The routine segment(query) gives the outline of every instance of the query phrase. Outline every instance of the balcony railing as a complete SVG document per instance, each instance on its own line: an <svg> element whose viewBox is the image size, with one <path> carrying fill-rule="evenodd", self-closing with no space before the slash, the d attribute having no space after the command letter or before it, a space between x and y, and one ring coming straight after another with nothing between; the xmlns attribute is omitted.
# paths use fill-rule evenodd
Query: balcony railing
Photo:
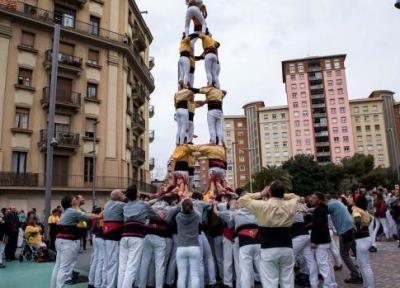
<svg viewBox="0 0 400 288"><path fill-rule="evenodd" d="M311 95L311 99L324 99L325 97L325 95L323 94L317 94L315 95Z"/></svg>
<svg viewBox="0 0 400 288"><path fill-rule="evenodd" d="M308 71L309 72L317 72L321 71L321 68L318 66L309 66Z"/></svg>
<svg viewBox="0 0 400 288"><path fill-rule="evenodd" d="M155 109L153 105L152 104L149 108L149 117L152 118L153 117L155 113Z"/></svg>
<svg viewBox="0 0 400 288"><path fill-rule="evenodd" d="M45 174L37 173L25 173L23 174L11 172L0 172L0 189L3 187L38 187L44 189L45 183ZM104 189L108 190L115 189L125 189L135 183L140 192L151 193L157 192L157 188L154 186L144 182L138 181L125 177L119 177L97 176L96 179L96 189ZM53 177L53 187L57 188L86 189L91 189L92 187L93 175L61 175L55 174Z"/></svg>
<svg viewBox="0 0 400 288"><path fill-rule="evenodd" d="M132 151L131 158L133 164L139 166L141 166L145 161L145 152L142 148L136 147L134 147Z"/></svg>
<svg viewBox="0 0 400 288"><path fill-rule="evenodd" d="M145 121L141 115L139 113L135 112L132 116L132 127L135 134L140 135L144 132L145 128Z"/></svg>
<svg viewBox="0 0 400 288"><path fill-rule="evenodd" d="M82 66L83 58L72 55L64 54L66 53L59 52L58 56L59 68L64 68L71 69L75 71L79 72ZM48 49L45 53L45 64L49 67L51 67L52 57L52 51Z"/></svg>
<svg viewBox="0 0 400 288"><path fill-rule="evenodd" d="M322 75L316 75L314 76L310 76L309 79L311 81L322 80L323 79Z"/></svg>
<svg viewBox="0 0 400 288"><path fill-rule="evenodd" d="M55 142L55 149L69 149L74 150L78 148L79 148L80 142L80 134L62 131L57 131L54 133L54 137L57 142L56 144ZM42 129L40 132L40 143L39 143L44 149L47 145L47 129Z"/></svg>
<svg viewBox="0 0 400 288"><path fill-rule="evenodd" d="M313 90L323 89L324 88L323 84L317 84L319 85L314 85L310 86L310 89Z"/></svg>
<svg viewBox="0 0 400 288"><path fill-rule="evenodd" d="M155 166L155 158L150 158L149 163L149 168L151 172L154 168Z"/></svg>
<svg viewBox="0 0 400 288"><path fill-rule="evenodd" d="M56 3L64 4L65 3L79 7L83 7L87 2L87 0L54 0L55 4Z"/></svg>
<svg viewBox="0 0 400 288"><path fill-rule="evenodd" d="M56 105L59 105L65 107L70 107L78 111L81 106L81 94L77 92L68 91L63 89L57 89L56 94ZM44 87L43 90L43 96L41 102L47 106L49 103L50 88L48 87Z"/></svg>
<svg viewBox="0 0 400 288"><path fill-rule="evenodd" d="M329 136L329 133L326 131L323 131L315 133L315 137L324 137Z"/></svg>
<svg viewBox="0 0 400 288"><path fill-rule="evenodd" d="M328 142L316 142L316 147L329 147L330 145L330 143Z"/></svg>
<svg viewBox="0 0 400 288"><path fill-rule="evenodd" d="M155 137L155 132L156 131L153 130L149 131L149 142L152 143L154 141Z"/></svg>
<svg viewBox="0 0 400 288"><path fill-rule="evenodd" d="M313 116L315 118L326 118L327 116L327 114L325 113L314 113Z"/></svg>
<svg viewBox="0 0 400 288"><path fill-rule="evenodd" d="M103 28L97 27L89 23L76 20L74 17L60 17L60 13L55 12L43 9L29 4L26 0L9 3L5 1L0 1L0 9L4 9L11 13L16 14L16 13L20 14L24 17L27 17L48 25L52 25L55 23L60 23L65 31L71 31L117 43L119 45L124 48L128 49L135 62L139 65L140 70L144 75L150 85L150 90L154 89L154 80L146 64L140 55L135 49L135 45L130 38L125 35L114 32ZM139 37L137 37L139 42L143 42L143 34Z"/></svg>
<svg viewBox="0 0 400 288"><path fill-rule="evenodd" d="M318 109L316 108L325 108L325 103L320 103L322 104L314 104L313 103L312 108Z"/></svg>
<svg viewBox="0 0 400 288"><path fill-rule="evenodd" d="M314 123L314 127L317 128L323 128L327 127L327 123Z"/></svg>
<svg viewBox="0 0 400 288"><path fill-rule="evenodd" d="M132 97L135 102L138 106L142 106L145 102L146 100L146 96L144 88L140 85L138 85L132 89Z"/></svg>
<svg viewBox="0 0 400 288"><path fill-rule="evenodd" d="M316 153L317 157L329 157L330 156L330 152L318 152Z"/></svg>

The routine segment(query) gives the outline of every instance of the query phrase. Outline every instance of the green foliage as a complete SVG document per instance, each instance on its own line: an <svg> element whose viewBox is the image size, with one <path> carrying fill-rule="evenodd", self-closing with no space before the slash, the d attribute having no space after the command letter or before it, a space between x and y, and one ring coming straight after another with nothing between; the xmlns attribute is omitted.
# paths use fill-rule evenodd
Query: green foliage
<svg viewBox="0 0 400 288"><path fill-rule="evenodd" d="M392 171L388 168L378 167L374 169L374 159L372 155L355 154L353 157L345 159L339 164L335 164L331 163L323 165L318 164L312 156L304 155L297 155L285 162L280 167L276 166L271 166L263 167L260 172L253 174L253 191L259 191L274 180L281 180L285 185L288 191L292 191L299 195L305 196L317 191L325 193L352 193L361 183L369 189L379 186L387 186L391 185L394 177ZM249 184L244 188L249 189Z"/></svg>

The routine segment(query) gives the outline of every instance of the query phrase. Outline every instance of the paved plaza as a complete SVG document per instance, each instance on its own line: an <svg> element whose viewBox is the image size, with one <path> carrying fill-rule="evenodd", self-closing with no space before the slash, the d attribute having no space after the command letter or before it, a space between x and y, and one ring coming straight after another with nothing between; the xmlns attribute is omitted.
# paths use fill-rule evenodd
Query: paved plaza
<svg viewBox="0 0 400 288"><path fill-rule="evenodd" d="M0 288L44 288L49 287L51 273L54 263L40 263L28 262L20 263L16 261L7 263L7 269L0 269ZM371 253L371 261L374 273L375 272L377 288L394 288L399 287L400 279L400 248L397 247L397 242L378 242L378 247L379 251L376 253ZM76 267L83 275L87 275L90 258L90 250L81 253ZM345 268L344 270L336 273L337 282L340 288L363 287L360 285L345 285L343 279L349 276ZM81 283L65 287L78 288L87 287L87 277L80 277Z"/></svg>

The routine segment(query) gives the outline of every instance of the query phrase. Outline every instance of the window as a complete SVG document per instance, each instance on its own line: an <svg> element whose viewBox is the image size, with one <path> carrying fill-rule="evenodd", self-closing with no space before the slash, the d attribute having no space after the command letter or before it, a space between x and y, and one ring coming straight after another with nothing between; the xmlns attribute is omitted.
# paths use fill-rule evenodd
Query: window
<svg viewBox="0 0 400 288"><path fill-rule="evenodd" d="M309 124L309 120L304 120L303 123L304 126L308 126Z"/></svg>
<svg viewBox="0 0 400 288"><path fill-rule="evenodd" d="M84 181L87 182L93 182L93 171L94 165L93 158L91 157L85 157L84 160Z"/></svg>
<svg viewBox="0 0 400 288"><path fill-rule="evenodd" d="M286 114L285 113L281 113L281 117L282 119L286 119Z"/></svg>
<svg viewBox="0 0 400 288"><path fill-rule="evenodd" d="M94 137L94 134L95 124L97 120L95 119L90 118L86 118L86 124L85 133L85 137L92 138Z"/></svg>
<svg viewBox="0 0 400 288"><path fill-rule="evenodd" d="M363 145L358 145L357 148L359 152L363 152L364 148L363 149Z"/></svg>
<svg viewBox="0 0 400 288"><path fill-rule="evenodd" d="M339 141L339 137L334 137L334 143L339 143L340 139Z"/></svg>
<svg viewBox="0 0 400 288"><path fill-rule="evenodd" d="M378 122L379 120L379 115L374 115L374 122Z"/></svg>
<svg viewBox="0 0 400 288"><path fill-rule="evenodd" d="M300 112L296 111L295 110L294 115L295 117L299 117L300 116Z"/></svg>
<svg viewBox="0 0 400 288"><path fill-rule="evenodd" d="M277 149L279 148L279 142L274 142L274 148Z"/></svg>
<svg viewBox="0 0 400 288"><path fill-rule="evenodd" d="M15 128L26 129L28 129L29 123L29 109L19 108L17 108L15 114Z"/></svg>
<svg viewBox="0 0 400 288"><path fill-rule="evenodd" d="M304 71L304 67L303 63L299 63L298 66L298 71L299 73L303 73Z"/></svg>
<svg viewBox="0 0 400 288"><path fill-rule="evenodd" d="M19 174L23 174L26 173L26 167L27 157L27 153L25 152L12 152L12 172Z"/></svg>
<svg viewBox="0 0 400 288"><path fill-rule="evenodd" d="M334 134L337 134L338 132L338 127L333 127L332 131L333 131Z"/></svg>
<svg viewBox="0 0 400 288"><path fill-rule="evenodd" d="M277 115L276 114L272 114L272 119L277 119Z"/></svg>
<svg viewBox="0 0 400 288"><path fill-rule="evenodd" d="M341 157L336 157L335 160L337 163L340 163L342 159Z"/></svg>
<svg viewBox="0 0 400 288"><path fill-rule="evenodd" d="M288 146L288 142L287 141L283 141L282 144L283 147L287 147Z"/></svg>
<svg viewBox="0 0 400 288"><path fill-rule="evenodd" d="M283 139L286 139L287 137L287 132L282 132L281 135Z"/></svg>
<svg viewBox="0 0 400 288"><path fill-rule="evenodd" d="M329 91L329 95L334 95L334 89L329 89L328 93Z"/></svg>
<svg viewBox="0 0 400 288"><path fill-rule="evenodd" d="M296 136L301 136L301 131L300 130L296 130L295 133Z"/></svg>
<svg viewBox="0 0 400 288"><path fill-rule="evenodd" d="M241 138L238 142L239 145L243 145L244 143L244 142Z"/></svg>
<svg viewBox="0 0 400 288"><path fill-rule="evenodd" d="M302 141L298 139L297 141L296 139L296 144L297 146L301 146L302 142Z"/></svg>
<svg viewBox="0 0 400 288"><path fill-rule="evenodd" d="M21 46L23 46L28 48L32 48L33 50L34 46L35 38L35 34L28 32L22 31L21 42Z"/></svg>
<svg viewBox="0 0 400 288"><path fill-rule="evenodd" d="M240 165L240 167L239 167L241 172L246 171L245 166L246 165Z"/></svg>
<svg viewBox="0 0 400 288"><path fill-rule="evenodd" d="M374 105L372 110L375 112L378 111L378 106L376 105Z"/></svg>
<svg viewBox="0 0 400 288"><path fill-rule="evenodd" d="M331 61L329 60L325 60L325 69L328 70L332 69Z"/></svg>
<svg viewBox="0 0 400 288"><path fill-rule="evenodd" d="M76 11L71 9L66 8L61 6L55 6L54 17L54 22L59 23L63 26L66 27L74 28L75 26L75 21Z"/></svg>
<svg viewBox="0 0 400 288"><path fill-rule="evenodd" d="M349 141L349 137L347 136L343 136L343 142L348 143Z"/></svg>
<svg viewBox="0 0 400 288"><path fill-rule="evenodd" d="M340 67L340 60L338 59L334 59L334 67L335 69L339 69Z"/></svg>
<svg viewBox="0 0 400 288"><path fill-rule="evenodd" d="M368 151L373 151L374 149L373 145L371 144L369 144L368 147Z"/></svg>
<svg viewBox="0 0 400 288"><path fill-rule="evenodd" d="M93 83L88 83L87 88L87 98L90 99L97 99L98 97L98 85Z"/></svg>
<svg viewBox="0 0 400 288"><path fill-rule="evenodd" d="M20 85L30 87L32 86L32 77L33 71L29 69L21 68L19 68L19 71L17 80L17 84Z"/></svg>
<svg viewBox="0 0 400 288"><path fill-rule="evenodd" d="M311 139L309 138L308 137L305 141L306 145L311 145Z"/></svg>
<svg viewBox="0 0 400 288"><path fill-rule="evenodd" d="M302 91L304 92L301 92L301 98L306 98L306 92Z"/></svg>
<svg viewBox="0 0 400 288"><path fill-rule="evenodd" d="M307 110L303 110L303 116L308 116L308 111Z"/></svg>
<svg viewBox="0 0 400 288"><path fill-rule="evenodd" d="M300 73L302 74L299 74L299 78L300 80L304 80L304 73Z"/></svg>
<svg viewBox="0 0 400 288"><path fill-rule="evenodd" d="M362 131L361 126L356 126L356 130L357 132L361 132Z"/></svg>
<svg viewBox="0 0 400 288"><path fill-rule="evenodd" d="M336 79L336 84L338 85L342 85L343 84L343 80L341 79Z"/></svg>
<svg viewBox="0 0 400 288"><path fill-rule="evenodd" d="M339 105L340 104L344 104L344 98L340 97L342 98L338 98Z"/></svg>
<svg viewBox="0 0 400 288"><path fill-rule="evenodd" d="M291 84L291 88L292 90L296 90L297 88L297 84Z"/></svg>
<svg viewBox="0 0 400 288"><path fill-rule="evenodd" d="M307 108L307 102L306 101L302 101L302 108Z"/></svg>
<svg viewBox="0 0 400 288"><path fill-rule="evenodd" d="M243 137L244 133L243 135L243 132L238 132L238 137Z"/></svg>
<svg viewBox="0 0 400 288"><path fill-rule="evenodd" d="M348 133L348 127L347 126L343 126L342 129L342 133Z"/></svg>
<svg viewBox="0 0 400 288"><path fill-rule="evenodd" d="M340 107L340 113L345 113L346 109L345 111L345 107Z"/></svg>
<svg viewBox="0 0 400 288"><path fill-rule="evenodd" d="M341 117L341 123L343 124L347 123L347 118L345 117Z"/></svg>
<svg viewBox="0 0 400 288"><path fill-rule="evenodd" d="M291 75L290 76L291 80L294 81L296 80L296 76L293 74Z"/></svg>
<svg viewBox="0 0 400 288"><path fill-rule="evenodd" d="M335 147L335 153L340 153L341 151L340 147Z"/></svg>
<svg viewBox="0 0 400 288"><path fill-rule="evenodd" d="M368 106L363 106L363 112L368 112L369 108L368 110Z"/></svg>
<svg viewBox="0 0 400 288"><path fill-rule="evenodd" d="M369 115L365 115L364 117L364 121L367 122L369 122Z"/></svg>
<svg viewBox="0 0 400 288"><path fill-rule="evenodd" d="M350 152L350 146L344 146L344 151L346 152Z"/></svg>
<svg viewBox="0 0 400 288"><path fill-rule="evenodd" d="M332 122L333 124L337 124L338 121L337 118L332 118Z"/></svg>
<svg viewBox="0 0 400 288"><path fill-rule="evenodd" d="M354 107L354 113L359 113L359 107Z"/></svg>
<svg viewBox="0 0 400 288"><path fill-rule="evenodd" d="M295 74L295 64L290 64L289 67L290 74Z"/></svg>
<svg viewBox="0 0 400 288"><path fill-rule="evenodd" d="M332 71L327 71L327 75L329 78L332 77Z"/></svg>
<svg viewBox="0 0 400 288"><path fill-rule="evenodd" d="M242 122L238 122L237 125L237 127L241 128L242 126L243 128L243 123Z"/></svg>
<svg viewBox="0 0 400 288"><path fill-rule="evenodd" d="M305 83L300 83L300 89L305 89Z"/></svg>
<svg viewBox="0 0 400 288"><path fill-rule="evenodd" d="M331 114L336 114L336 108L331 108Z"/></svg>
<svg viewBox="0 0 400 288"><path fill-rule="evenodd" d="M366 132L371 132L371 126L370 125L367 125L365 126Z"/></svg>
<svg viewBox="0 0 400 288"><path fill-rule="evenodd" d="M329 99L330 106L331 105L335 105L335 101L336 103L335 99Z"/></svg>
<svg viewBox="0 0 400 288"><path fill-rule="evenodd" d="M342 88L340 88L337 90L338 94L339 95L343 95L344 91Z"/></svg>
<svg viewBox="0 0 400 288"><path fill-rule="evenodd" d="M375 131L380 131L380 125L378 124L376 125L375 126Z"/></svg>
<svg viewBox="0 0 400 288"><path fill-rule="evenodd" d="M336 70L335 72L336 76L342 76L342 71L340 70Z"/></svg>
<svg viewBox="0 0 400 288"><path fill-rule="evenodd" d="M90 49L88 51L88 63L96 65L99 65L99 51L94 50Z"/></svg>
<svg viewBox="0 0 400 288"><path fill-rule="evenodd" d="M333 86L333 80L328 80L328 86Z"/></svg>
<svg viewBox="0 0 400 288"><path fill-rule="evenodd" d="M99 35L100 24L100 20L99 18L94 16L90 16L89 28L89 32L90 34Z"/></svg>
<svg viewBox="0 0 400 288"><path fill-rule="evenodd" d="M377 150L381 150L379 151L383 150L383 148L382 144L378 144L377 146Z"/></svg>
<svg viewBox="0 0 400 288"><path fill-rule="evenodd" d="M363 142L362 136L357 136L357 142Z"/></svg>
<svg viewBox="0 0 400 288"><path fill-rule="evenodd" d="M358 116L355 117L355 122L358 123L360 123L360 117Z"/></svg>
<svg viewBox="0 0 400 288"><path fill-rule="evenodd" d="M292 93L292 97L293 99L297 99L297 93Z"/></svg>
<svg viewBox="0 0 400 288"><path fill-rule="evenodd" d="M293 108L298 108L299 107L298 102L293 102Z"/></svg>
<svg viewBox="0 0 400 288"><path fill-rule="evenodd" d="M240 162L245 162L245 157L244 156L240 156L239 159Z"/></svg>
<svg viewBox="0 0 400 288"><path fill-rule="evenodd" d="M310 130L309 129L305 129L304 131L304 135L307 136L311 135L310 134Z"/></svg>

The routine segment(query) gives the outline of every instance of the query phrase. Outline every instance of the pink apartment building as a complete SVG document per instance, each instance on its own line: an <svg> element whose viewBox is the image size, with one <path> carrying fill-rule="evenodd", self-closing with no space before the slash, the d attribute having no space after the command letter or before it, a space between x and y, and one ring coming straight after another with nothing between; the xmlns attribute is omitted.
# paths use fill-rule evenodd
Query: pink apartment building
<svg viewBox="0 0 400 288"><path fill-rule="evenodd" d="M349 103L344 62L347 55L334 55L322 57L313 57L282 61L283 81L285 83L289 109L292 154L306 154L313 155L319 163L339 162L346 157L351 157L354 153L354 146Z"/></svg>

